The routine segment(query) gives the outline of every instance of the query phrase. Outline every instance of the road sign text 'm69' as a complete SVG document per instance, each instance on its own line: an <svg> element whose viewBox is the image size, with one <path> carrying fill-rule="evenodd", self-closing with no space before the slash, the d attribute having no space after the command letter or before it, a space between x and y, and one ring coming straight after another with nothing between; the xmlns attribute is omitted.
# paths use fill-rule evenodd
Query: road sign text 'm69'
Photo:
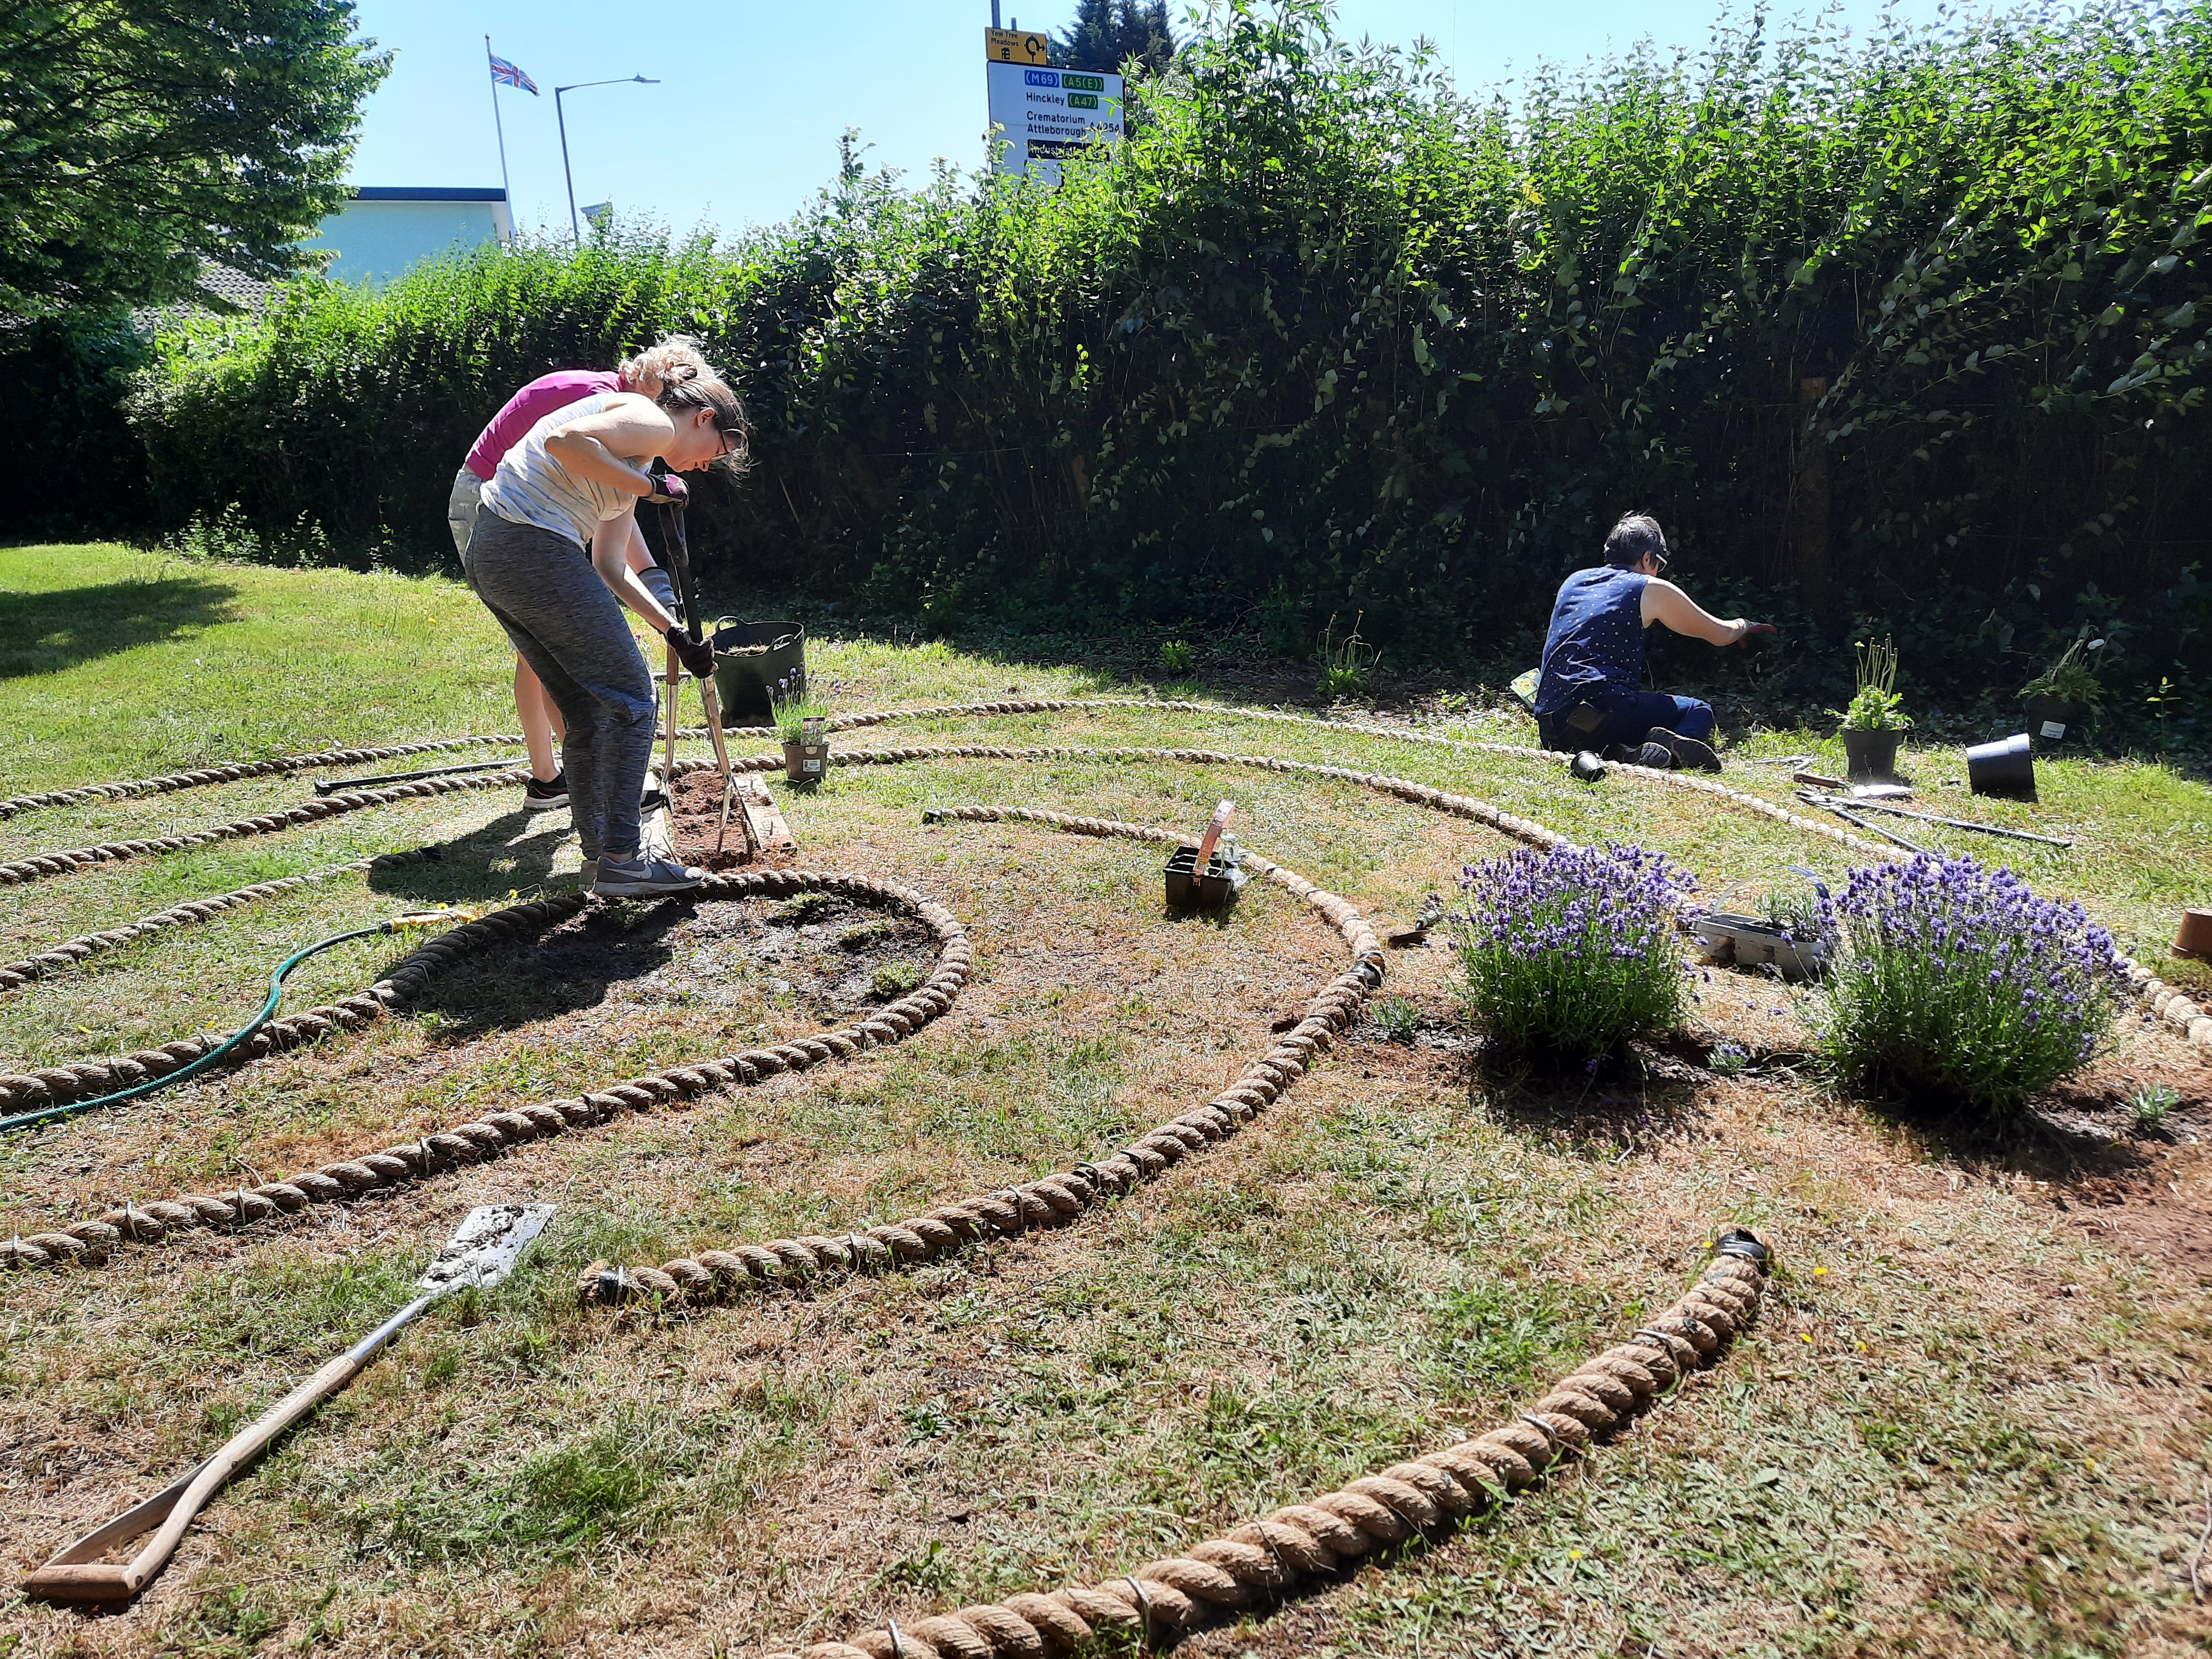
<svg viewBox="0 0 2212 1659"><path fill-rule="evenodd" d="M996 171L1059 182L1060 158L1079 149L1096 133L1116 139L1123 135L1123 76L1111 73L1049 68L1042 35L987 29L987 87Z"/></svg>

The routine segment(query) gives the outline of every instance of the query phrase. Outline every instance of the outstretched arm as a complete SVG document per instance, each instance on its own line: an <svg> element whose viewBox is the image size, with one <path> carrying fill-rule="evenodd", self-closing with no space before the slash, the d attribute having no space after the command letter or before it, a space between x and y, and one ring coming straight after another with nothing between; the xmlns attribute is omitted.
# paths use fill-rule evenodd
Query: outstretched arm
<svg viewBox="0 0 2212 1659"><path fill-rule="evenodd" d="M1704 640L1717 647L1735 644L1753 630L1753 625L1741 617L1724 621L1710 615L1673 583L1654 577L1647 580L1642 595L1641 618L1646 628L1656 621L1676 633Z"/></svg>
<svg viewBox="0 0 2212 1659"><path fill-rule="evenodd" d="M675 617L640 580L627 557L632 538L636 536L634 508L615 518L602 522L592 544L592 561L599 574L617 599L649 623L656 631L664 633L677 623Z"/></svg>

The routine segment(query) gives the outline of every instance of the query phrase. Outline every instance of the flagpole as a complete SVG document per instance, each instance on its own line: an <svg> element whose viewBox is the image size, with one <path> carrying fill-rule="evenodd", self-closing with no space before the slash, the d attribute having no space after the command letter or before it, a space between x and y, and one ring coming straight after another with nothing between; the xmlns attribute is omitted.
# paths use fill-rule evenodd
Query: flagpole
<svg viewBox="0 0 2212 1659"><path fill-rule="evenodd" d="M495 118L502 174L502 189L506 191L511 226L514 222L514 208L504 149L503 129L496 94L498 83L495 78L491 80L490 86L494 103ZM484 38L487 54L488 72L492 54L488 33Z"/></svg>

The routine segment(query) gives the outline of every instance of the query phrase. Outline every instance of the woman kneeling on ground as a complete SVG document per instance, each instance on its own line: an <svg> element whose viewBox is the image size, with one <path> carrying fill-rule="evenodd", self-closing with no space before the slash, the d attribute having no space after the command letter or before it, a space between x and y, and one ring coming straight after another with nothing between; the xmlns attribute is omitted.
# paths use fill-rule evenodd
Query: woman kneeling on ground
<svg viewBox="0 0 2212 1659"><path fill-rule="evenodd" d="M615 371L564 369L539 377L519 390L484 428L454 478L449 498L447 520L458 554L464 554L478 512L483 486L490 481L501 459L541 418L597 392L624 390L656 400L667 386L712 374L696 338L675 334L620 363ZM556 759L556 747L563 734L561 716L526 660L517 655L514 673L515 705L532 773L522 803L526 812L550 810L568 805L567 781ZM676 609L672 585L634 526L624 560L665 610Z"/></svg>
<svg viewBox="0 0 2212 1659"><path fill-rule="evenodd" d="M707 374L665 386L657 399L617 392L595 393L543 418L505 454L487 485L463 562L468 580L545 688L567 723L562 757L574 822L582 842L586 883L600 896L635 896L687 890L702 884L705 872L641 854L639 805L659 708L653 678L623 617L617 596L664 635L688 672L703 677L713 670L712 646L691 644L671 611L641 582L626 561L639 500L684 500L683 480L648 471L656 459L672 473L717 466L733 475L744 465L750 430L740 400L720 380Z"/></svg>
<svg viewBox="0 0 2212 1659"><path fill-rule="evenodd" d="M1645 631L1654 624L1720 646L1734 645L1754 635L1775 635L1773 625L1711 617L1662 575L1668 562L1665 538L1656 520L1632 514L1617 521L1604 543L1605 564L1571 574L1559 592L1550 623L1534 707L1543 746L1553 750L1598 750L1608 759L1658 768L1695 767L1717 773L1723 766L1711 741L1717 726L1712 708L1702 700L1641 690Z"/></svg>

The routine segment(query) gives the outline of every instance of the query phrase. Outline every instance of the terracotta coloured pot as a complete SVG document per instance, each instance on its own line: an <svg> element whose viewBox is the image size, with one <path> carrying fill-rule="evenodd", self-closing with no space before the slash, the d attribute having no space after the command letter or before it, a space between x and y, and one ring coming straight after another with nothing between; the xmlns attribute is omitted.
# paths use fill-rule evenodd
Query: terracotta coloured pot
<svg viewBox="0 0 2212 1659"><path fill-rule="evenodd" d="M2212 958L2212 908L2191 908L2185 910L2172 948L2173 956L2191 958Z"/></svg>

